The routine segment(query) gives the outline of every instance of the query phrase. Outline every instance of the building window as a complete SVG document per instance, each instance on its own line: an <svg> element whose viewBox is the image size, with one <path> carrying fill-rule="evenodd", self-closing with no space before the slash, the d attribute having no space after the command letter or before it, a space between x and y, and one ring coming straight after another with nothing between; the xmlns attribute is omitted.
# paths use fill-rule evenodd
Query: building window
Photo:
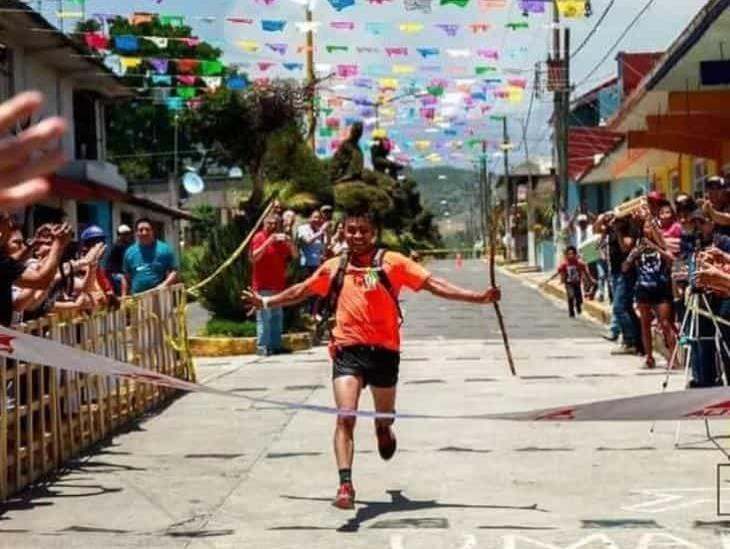
<svg viewBox="0 0 730 549"><path fill-rule="evenodd" d="M705 182L707 178L707 169L705 160L699 159L694 161L693 170L693 193L696 198L701 198L704 194L705 186Z"/></svg>
<svg viewBox="0 0 730 549"><path fill-rule="evenodd" d="M4 43L0 41L0 101L5 101L14 95L13 60L13 51Z"/></svg>

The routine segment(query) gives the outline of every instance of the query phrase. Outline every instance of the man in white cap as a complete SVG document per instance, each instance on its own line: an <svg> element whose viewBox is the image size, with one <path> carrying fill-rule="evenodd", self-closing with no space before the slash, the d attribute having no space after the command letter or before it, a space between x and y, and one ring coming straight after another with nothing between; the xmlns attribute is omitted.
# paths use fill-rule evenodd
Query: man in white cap
<svg viewBox="0 0 730 549"><path fill-rule="evenodd" d="M121 224L117 229L117 240L114 244L110 253L106 271L113 284L115 293L121 296L121 287L123 275L123 259L127 249L133 243L134 239L132 230L127 224Z"/></svg>

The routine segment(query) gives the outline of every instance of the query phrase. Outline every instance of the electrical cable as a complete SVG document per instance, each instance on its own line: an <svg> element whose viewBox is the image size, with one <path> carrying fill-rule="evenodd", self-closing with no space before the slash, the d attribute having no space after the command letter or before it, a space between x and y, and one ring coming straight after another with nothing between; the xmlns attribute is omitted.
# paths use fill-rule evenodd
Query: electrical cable
<svg viewBox="0 0 730 549"><path fill-rule="evenodd" d="M655 2L655 0L648 0L647 2L627 26L615 42L607 51L605 56L595 66L576 86L577 87L581 85L591 77L594 75L603 64L611 55L615 49L640 20L643 16L651 7Z"/></svg>
<svg viewBox="0 0 730 549"><path fill-rule="evenodd" d="M587 44L593 36L598 30L600 26L603 22L610 12L614 5L616 0L610 0L610 2L599 18L596 23L580 45L571 53L571 59L574 59Z"/></svg>

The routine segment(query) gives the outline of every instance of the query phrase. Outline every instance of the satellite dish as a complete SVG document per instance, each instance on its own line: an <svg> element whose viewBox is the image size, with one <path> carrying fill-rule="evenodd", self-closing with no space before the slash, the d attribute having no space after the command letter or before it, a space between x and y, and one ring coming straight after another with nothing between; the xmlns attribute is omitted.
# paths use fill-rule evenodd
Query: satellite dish
<svg viewBox="0 0 730 549"><path fill-rule="evenodd" d="M189 171L182 177L182 184L185 190L190 194L198 194L204 191L205 185L203 179L194 171Z"/></svg>

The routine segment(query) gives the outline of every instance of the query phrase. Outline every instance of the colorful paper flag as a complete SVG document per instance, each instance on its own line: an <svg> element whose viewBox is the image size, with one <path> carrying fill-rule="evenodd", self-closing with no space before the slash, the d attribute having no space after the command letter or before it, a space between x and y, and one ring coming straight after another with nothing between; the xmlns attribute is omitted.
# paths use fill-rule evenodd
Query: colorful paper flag
<svg viewBox="0 0 730 549"><path fill-rule="evenodd" d="M283 20L261 20L261 27L263 31L270 32L283 32L286 26L287 21Z"/></svg>
<svg viewBox="0 0 730 549"><path fill-rule="evenodd" d="M439 48L417 48L417 52L425 59L431 56L437 56L441 53L440 52Z"/></svg>
<svg viewBox="0 0 730 549"><path fill-rule="evenodd" d="M244 40L236 42L237 45L243 49L248 52L257 52L260 47L258 43L254 41L250 40Z"/></svg>
<svg viewBox="0 0 730 549"><path fill-rule="evenodd" d="M560 16L567 18L579 18L585 16L585 12L586 4L585 0L557 0L558 9Z"/></svg>
<svg viewBox="0 0 730 549"><path fill-rule="evenodd" d="M329 0L329 2L334 9L339 12L345 9L354 5L356 0Z"/></svg>
<svg viewBox="0 0 730 549"><path fill-rule="evenodd" d="M330 23L330 27L336 30L354 30L355 26L355 23L351 21L335 21Z"/></svg>
<svg viewBox="0 0 730 549"><path fill-rule="evenodd" d="M444 31L448 37L452 37L456 36L460 27L460 24L450 24L440 23L435 25L438 28Z"/></svg>
<svg viewBox="0 0 730 549"><path fill-rule="evenodd" d="M407 34L415 34L420 32L424 29L424 25L420 23L403 23L399 25L400 31Z"/></svg>
<svg viewBox="0 0 730 549"><path fill-rule="evenodd" d="M267 47L272 51L281 55L285 55L287 51L288 47L288 44L284 43L267 43L266 46Z"/></svg>
<svg viewBox="0 0 730 549"><path fill-rule="evenodd" d="M116 49L123 52L131 52L139 50L139 41L137 36L131 35L118 35L114 37L114 44Z"/></svg>

